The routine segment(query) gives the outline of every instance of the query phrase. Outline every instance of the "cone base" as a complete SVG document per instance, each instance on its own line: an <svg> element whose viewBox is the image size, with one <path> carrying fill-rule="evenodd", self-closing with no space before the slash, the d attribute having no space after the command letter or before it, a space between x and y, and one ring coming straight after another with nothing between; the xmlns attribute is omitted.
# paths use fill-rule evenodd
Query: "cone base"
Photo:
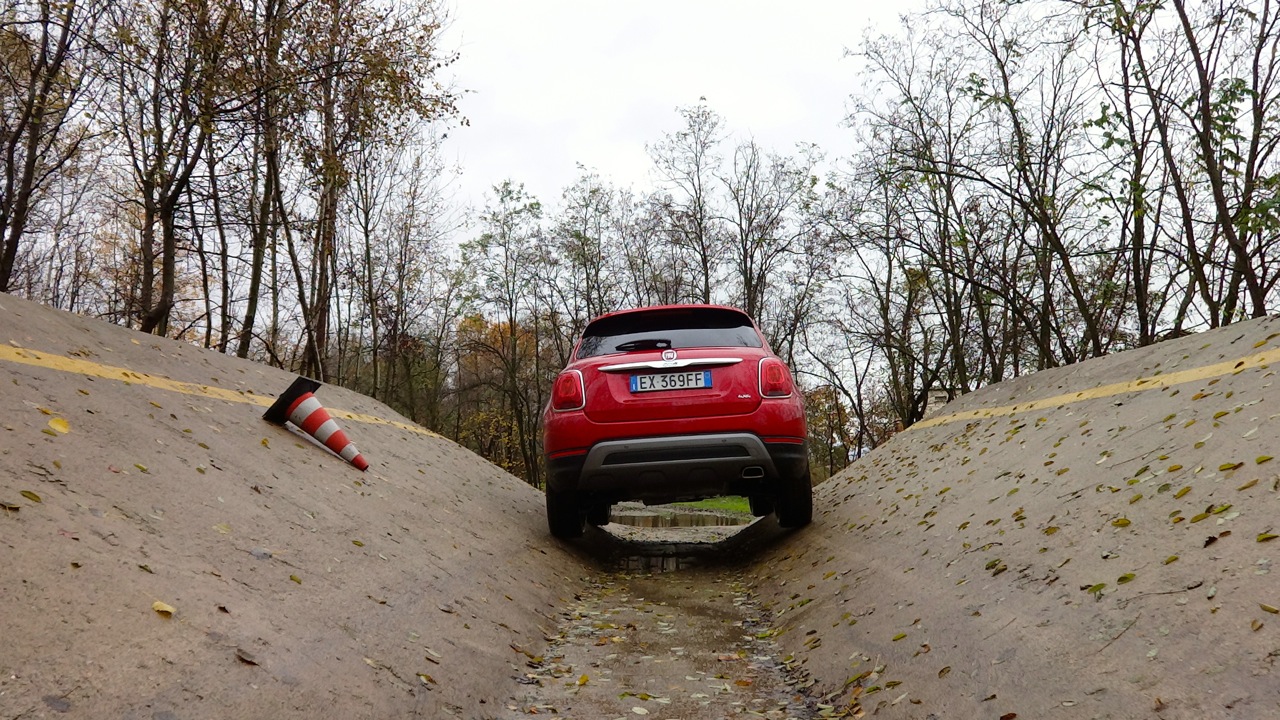
<svg viewBox="0 0 1280 720"><path fill-rule="evenodd" d="M313 393L321 387L321 383L310 378L298 376L286 391L281 395L277 399L263 415L263 419L277 425L284 425L288 418L289 409L299 397L307 393Z"/></svg>

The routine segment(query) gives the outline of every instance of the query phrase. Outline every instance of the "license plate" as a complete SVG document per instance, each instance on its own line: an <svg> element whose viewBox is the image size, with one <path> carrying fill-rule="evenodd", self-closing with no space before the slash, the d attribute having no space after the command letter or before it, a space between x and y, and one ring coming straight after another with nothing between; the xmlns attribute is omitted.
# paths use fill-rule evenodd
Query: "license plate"
<svg viewBox="0 0 1280 720"><path fill-rule="evenodd" d="M678 390L707 388L711 387L711 371L690 371L689 372L636 375L630 375L630 391L634 393L667 390Z"/></svg>

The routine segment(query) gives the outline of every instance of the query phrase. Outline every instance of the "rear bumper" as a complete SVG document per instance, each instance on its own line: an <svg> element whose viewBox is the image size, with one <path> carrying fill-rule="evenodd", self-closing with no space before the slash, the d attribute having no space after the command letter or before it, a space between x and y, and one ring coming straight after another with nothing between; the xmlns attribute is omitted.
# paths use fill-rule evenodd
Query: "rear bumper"
<svg viewBox="0 0 1280 720"><path fill-rule="evenodd" d="M556 491L573 490L588 501L611 503L632 500L659 503L730 494L746 495L769 491L783 479L802 471L807 461L807 444L797 438L795 442L766 442L752 432L668 436L598 442L587 453L547 459L548 485Z"/></svg>

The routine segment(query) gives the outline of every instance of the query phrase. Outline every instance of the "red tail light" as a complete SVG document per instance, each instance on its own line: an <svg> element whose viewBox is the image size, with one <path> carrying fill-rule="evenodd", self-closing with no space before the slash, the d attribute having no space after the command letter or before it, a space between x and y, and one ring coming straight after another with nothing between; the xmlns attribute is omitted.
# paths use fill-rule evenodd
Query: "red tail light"
<svg viewBox="0 0 1280 720"><path fill-rule="evenodd" d="M585 390L581 372L577 370L566 370L557 377L553 386L551 402L552 408L557 411L569 411L582 409L585 404Z"/></svg>
<svg viewBox="0 0 1280 720"><path fill-rule="evenodd" d="M759 384L762 397L788 397L793 393L794 389L790 373L786 366L779 360L775 358L766 358L760 361L759 374Z"/></svg>

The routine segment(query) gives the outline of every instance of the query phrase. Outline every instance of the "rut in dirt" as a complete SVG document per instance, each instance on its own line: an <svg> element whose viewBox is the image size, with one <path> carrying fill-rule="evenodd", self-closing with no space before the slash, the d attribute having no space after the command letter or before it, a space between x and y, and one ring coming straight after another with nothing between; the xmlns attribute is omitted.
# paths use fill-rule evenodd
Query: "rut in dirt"
<svg viewBox="0 0 1280 720"><path fill-rule="evenodd" d="M849 716L831 707L818 704L804 692L812 683L803 669L778 653L768 611L760 606L741 570L723 562L740 527L710 528L705 527L642 531L613 524L587 538L587 543L611 569L600 572L567 606L559 608L558 625L544 649L512 647L524 656L514 681L517 686L506 705L504 718L539 716L577 720L647 716L662 719L760 717L778 720Z"/></svg>

